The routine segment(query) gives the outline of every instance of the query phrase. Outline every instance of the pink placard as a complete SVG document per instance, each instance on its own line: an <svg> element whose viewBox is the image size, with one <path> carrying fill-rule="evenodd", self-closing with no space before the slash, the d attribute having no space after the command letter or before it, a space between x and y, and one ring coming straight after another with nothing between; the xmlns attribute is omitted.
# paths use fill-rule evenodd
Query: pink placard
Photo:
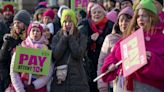
<svg viewBox="0 0 164 92"><path fill-rule="evenodd" d="M126 77L130 75L142 67L146 64L147 64L147 60L146 55L145 45L143 31L142 29L139 29L131 35L129 37L122 41L120 45L121 45L121 54L123 62L122 64L123 68L123 76Z"/></svg>
<svg viewBox="0 0 164 92"><path fill-rule="evenodd" d="M81 7L82 8L86 8L88 3L88 0L75 0L75 6L76 8Z"/></svg>

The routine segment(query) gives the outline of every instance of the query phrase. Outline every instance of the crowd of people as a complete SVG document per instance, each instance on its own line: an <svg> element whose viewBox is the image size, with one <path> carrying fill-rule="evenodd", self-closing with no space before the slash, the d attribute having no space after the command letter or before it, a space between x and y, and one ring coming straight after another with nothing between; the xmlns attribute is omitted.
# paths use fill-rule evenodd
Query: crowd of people
<svg viewBox="0 0 164 92"><path fill-rule="evenodd" d="M46 1L40 2L38 4L35 8L34 14L30 14L27 10L23 10L15 11L13 5L8 4L3 7L0 17L0 82L0 92L164 92L164 63L162 63L164 60L164 13L163 0L104 0L103 3L93 1L89 1L88 5L86 10L80 9L76 11L65 5L55 6L49 6ZM122 64L118 66L116 64L122 60L120 43L132 34L140 29L144 30L143 31L146 52L145 50L148 63L127 77L123 77L123 69ZM52 56L50 61L50 65L48 69L48 75L41 75L31 74L24 72L16 72L14 69L15 60L16 56L17 46L36 49L48 50L52 51ZM108 69L112 70L96 82L92 81L98 76L108 70Z"/></svg>

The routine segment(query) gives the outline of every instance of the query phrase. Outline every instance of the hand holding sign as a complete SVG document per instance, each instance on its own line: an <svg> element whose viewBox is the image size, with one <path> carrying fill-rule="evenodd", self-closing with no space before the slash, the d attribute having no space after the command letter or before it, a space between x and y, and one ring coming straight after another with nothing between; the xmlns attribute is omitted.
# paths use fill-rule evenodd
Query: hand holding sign
<svg viewBox="0 0 164 92"><path fill-rule="evenodd" d="M146 64L147 64L146 55L145 45L144 40L143 31L144 30L140 29L138 30L131 35L120 43L121 47L121 52L122 60L120 61L115 65L113 65L109 66L108 70L104 73L100 75L93 80L95 82L102 77L112 71L119 65L122 63L123 67L123 73L124 77L127 77L128 76L142 67ZM150 57L151 55L151 53L149 52L147 52L147 56Z"/></svg>
<svg viewBox="0 0 164 92"><path fill-rule="evenodd" d="M151 52L150 51L146 51L146 54L148 61L151 57Z"/></svg>
<svg viewBox="0 0 164 92"><path fill-rule="evenodd" d="M116 65L112 63L113 64L109 65L108 70L112 71L111 72L115 70L117 67Z"/></svg>
<svg viewBox="0 0 164 92"><path fill-rule="evenodd" d="M116 64L114 64L110 66L109 67L107 71L96 77L93 81L94 82L95 82L107 74L111 72L115 69L121 64L122 64L123 61L120 61ZM112 71L109 69L114 69Z"/></svg>

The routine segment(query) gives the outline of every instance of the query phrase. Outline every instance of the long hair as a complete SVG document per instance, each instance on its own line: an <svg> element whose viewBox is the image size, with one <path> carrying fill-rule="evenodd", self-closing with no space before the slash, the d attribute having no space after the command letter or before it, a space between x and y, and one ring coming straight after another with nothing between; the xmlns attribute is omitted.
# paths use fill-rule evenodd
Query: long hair
<svg viewBox="0 0 164 92"><path fill-rule="evenodd" d="M145 28L146 30L144 31L150 32L152 34L156 31L154 30L153 30L155 25L160 22L159 16L150 11L146 9L144 9L142 8L143 11L148 14L149 18L149 22L147 23L146 24ZM132 31L133 32L139 28L137 24L138 12L139 9L137 9L134 13L134 15L126 32L124 32L123 37L124 38L128 37L131 33L132 35Z"/></svg>
<svg viewBox="0 0 164 92"><path fill-rule="evenodd" d="M27 27L28 26L24 25L25 28L22 30L21 30L20 34L17 34L15 29L14 26L15 25L12 25L11 30L10 32L13 38L15 39L19 39L19 38L23 40L25 40L27 36Z"/></svg>
<svg viewBox="0 0 164 92"><path fill-rule="evenodd" d="M112 34L116 34L115 33L122 35L123 34L121 30L120 29L119 22L120 16L117 20L117 21L114 25L113 27ZM127 17L127 19L131 20L132 18L133 17L127 14L123 14L123 16ZM121 16L122 16L122 15L121 14Z"/></svg>

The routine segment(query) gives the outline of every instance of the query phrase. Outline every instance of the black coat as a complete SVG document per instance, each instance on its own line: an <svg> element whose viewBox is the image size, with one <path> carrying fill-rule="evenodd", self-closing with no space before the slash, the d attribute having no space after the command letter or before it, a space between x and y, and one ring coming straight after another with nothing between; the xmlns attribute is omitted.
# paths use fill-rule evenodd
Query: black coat
<svg viewBox="0 0 164 92"><path fill-rule="evenodd" d="M3 36L7 33L9 33L9 28L7 28L7 25L2 21L0 21L0 49L2 47L3 41Z"/></svg>
<svg viewBox="0 0 164 92"><path fill-rule="evenodd" d="M112 32L113 25L114 23L108 20L108 22L107 22L103 31L103 33L101 33L96 41L96 49L92 49L91 45L95 42L91 39L91 35L95 32L91 29L89 22L89 20L87 19L85 19L81 21L78 25L79 30L85 31L83 33L87 35L88 37L87 49L88 53L87 54L89 58L93 61L93 64L95 68L94 71L95 69L95 73L96 75L94 75L96 78L97 73L96 74L97 69L98 60L102 45L106 36Z"/></svg>
<svg viewBox="0 0 164 92"><path fill-rule="evenodd" d="M55 16L53 24L54 26L54 34L55 34L61 29L61 25L60 18L57 16Z"/></svg>
<svg viewBox="0 0 164 92"><path fill-rule="evenodd" d="M53 57L54 57L56 61L55 67L60 65L67 64L68 61L68 71L66 79L62 84L57 84L57 78L55 73L57 72L55 70L55 72L53 76L53 80L51 86L51 92L89 92L89 87L87 81L86 72L85 74L84 68L82 62L83 57L87 46L87 37L82 34L78 33L78 32L71 36L65 37L62 32L63 31L59 31L56 35L54 35L52 42L52 47Z"/></svg>
<svg viewBox="0 0 164 92"><path fill-rule="evenodd" d="M9 69L11 59L12 53L13 48L14 48L23 41L20 39L15 39L10 36L5 36L4 40L5 38L5 40L0 51L0 69Z"/></svg>
<svg viewBox="0 0 164 92"><path fill-rule="evenodd" d="M8 86L10 82L10 74L9 76L10 70L10 65L11 59L13 48L17 47L15 46L21 43L23 41L20 39L15 39L9 36L5 36L4 40L5 38L5 40L0 51L0 85L1 83L0 87L1 86L0 88L0 92L4 92L4 91Z"/></svg>

